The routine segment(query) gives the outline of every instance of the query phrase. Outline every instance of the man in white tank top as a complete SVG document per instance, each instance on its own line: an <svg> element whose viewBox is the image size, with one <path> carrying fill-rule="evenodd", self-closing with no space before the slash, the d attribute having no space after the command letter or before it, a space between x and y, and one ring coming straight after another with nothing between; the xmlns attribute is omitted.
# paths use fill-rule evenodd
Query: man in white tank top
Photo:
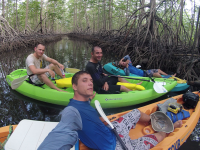
<svg viewBox="0 0 200 150"><path fill-rule="evenodd" d="M38 44L34 49L35 52L34 53L29 55L26 60L26 65L27 73L30 77L31 81L35 84L42 84L44 83L50 87L58 91L62 91L62 90L58 88L50 81L48 77L54 78L55 77L55 73L61 77L62 78L66 77L62 75L61 68L63 71L64 67L64 66L54 59L51 58L46 56L44 53L45 51L45 46L42 44ZM49 62L52 63L44 68L42 68L42 61L44 60Z"/></svg>

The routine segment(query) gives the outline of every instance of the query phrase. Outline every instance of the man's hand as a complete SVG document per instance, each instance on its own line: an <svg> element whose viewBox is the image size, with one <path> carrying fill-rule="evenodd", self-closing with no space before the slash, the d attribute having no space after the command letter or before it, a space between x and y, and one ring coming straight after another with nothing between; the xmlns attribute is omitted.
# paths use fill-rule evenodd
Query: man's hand
<svg viewBox="0 0 200 150"><path fill-rule="evenodd" d="M109 76L107 74L103 73L101 73L105 76Z"/></svg>
<svg viewBox="0 0 200 150"><path fill-rule="evenodd" d="M50 68L49 71L48 71L51 77L51 78L55 78L55 75L54 70L53 72Z"/></svg>
<svg viewBox="0 0 200 150"><path fill-rule="evenodd" d="M128 66L128 62L126 65L126 68L128 68L129 64Z"/></svg>
<svg viewBox="0 0 200 150"><path fill-rule="evenodd" d="M59 63L58 65L60 69L64 70L64 65L63 65Z"/></svg>
<svg viewBox="0 0 200 150"><path fill-rule="evenodd" d="M90 98L91 100L95 97L96 93L96 91Z"/></svg>
<svg viewBox="0 0 200 150"><path fill-rule="evenodd" d="M102 88L106 91L108 91L109 87L109 86L107 82L105 82Z"/></svg>

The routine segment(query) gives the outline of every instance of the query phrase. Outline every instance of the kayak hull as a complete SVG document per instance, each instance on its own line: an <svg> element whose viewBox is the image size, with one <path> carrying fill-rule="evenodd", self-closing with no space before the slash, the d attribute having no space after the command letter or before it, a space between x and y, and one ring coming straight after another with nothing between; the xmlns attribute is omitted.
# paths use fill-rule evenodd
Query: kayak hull
<svg viewBox="0 0 200 150"><path fill-rule="evenodd" d="M124 70L123 70L112 65L112 62L109 63L105 65L104 64L104 69L111 74L125 76L125 74ZM172 92L176 92L183 91L189 88L190 85L186 84L188 83L177 83L177 85L170 91ZM130 76L136 77L140 77L140 76L130 73Z"/></svg>
<svg viewBox="0 0 200 150"><path fill-rule="evenodd" d="M172 150L179 149L181 146L188 138L193 131L199 119L200 113L200 101L199 101L195 109L190 109L185 111L189 111L190 115L190 117L182 120L182 124L181 128L177 128L167 136L164 140L159 143L153 148L150 150ZM150 133L151 134L155 133L155 132L151 126L152 125L146 125L143 123L138 122L135 129L131 129L129 133L130 138L133 139L137 139ZM165 103L164 102L168 99L157 102L138 108L140 111L149 115L152 113L153 113L158 110L157 104ZM115 114L113 115L107 116L108 118L111 122L117 119L121 116L133 110L129 110L124 112ZM178 96L171 97L175 99L176 99L178 103L183 104L182 97L182 95L178 95ZM88 150L90 149L83 144L84 143L79 142L80 146L80 150ZM103 124L108 124L102 119L101 120L105 123ZM200 94L197 92L193 92L199 95L200 97Z"/></svg>
<svg viewBox="0 0 200 150"><path fill-rule="evenodd" d="M103 108L109 108L124 107L132 105L134 105L146 102L155 99L167 93L156 93L154 89L153 88L153 82L143 81L141 85L147 90L139 91L131 91L127 93L126 92L122 92L119 94L96 94L93 101L91 101L91 104L94 108L94 100L98 99L100 103ZM68 93L64 92L60 92L50 88L46 85L44 85L41 87L36 86L31 84L26 81L24 81L16 90L15 88L16 91L28 97L41 101L53 104L61 105L65 106L69 103L69 99L73 98L74 93L72 87L67 88L62 90L69 92ZM15 79L22 77L26 75L26 69L18 69L6 76L6 80L9 85L10 86L11 86L11 82ZM163 86L169 91L173 89L176 86L177 82L171 79L157 78L154 80L160 82L164 82L167 84ZM135 84L140 82L140 80L126 79L130 82ZM75 74L69 73L65 73L66 77L71 77ZM139 78L149 80L149 78L137 77ZM55 81L51 81L55 84L56 85Z"/></svg>
<svg viewBox="0 0 200 150"><path fill-rule="evenodd" d="M150 150L169 150L176 149L180 148L182 144L186 141L194 129L199 119L200 109L200 101L199 101L195 109L189 109L190 117L183 120L182 119L183 124L180 128L176 128L174 131L167 135L167 137L153 148ZM150 133L151 134L155 133L156 132L152 129L151 125L147 125L143 123L138 122L135 129L131 129L129 133L130 138L133 139L137 139L141 137ZM164 103L167 99L157 102L138 108L141 112L148 114L148 115L155 112L158 108L157 109L157 104L162 103ZM9 126L5 126L7 127L1 127L0 130L0 142L4 142L4 141L9 133ZM108 116L107 115L108 118L111 122L117 119L121 116L131 111L130 109L129 111L127 111ZM78 143L79 144L79 148L75 147L78 148L75 150L89 150L89 148L84 145L80 140ZM177 95L179 96L171 97L175 99L176 99L178 103L183 104L182 95ZM102 118L101 119L105 124L107 124ZM13 125L14 129L15 129L17 125ZM200 95L199 92L193 92L195 93ZM41 122L39 121L33 121L31 122L36 122L38 124L37 122ZM50 124L52 123L45 122L42 124L46 123ZM26 129L27 128L29 126L25 125ZM13 137L11 136L10 140ZM50 132L51 130L47 131ZM41 139L40 142L42 142Z"/></svg>

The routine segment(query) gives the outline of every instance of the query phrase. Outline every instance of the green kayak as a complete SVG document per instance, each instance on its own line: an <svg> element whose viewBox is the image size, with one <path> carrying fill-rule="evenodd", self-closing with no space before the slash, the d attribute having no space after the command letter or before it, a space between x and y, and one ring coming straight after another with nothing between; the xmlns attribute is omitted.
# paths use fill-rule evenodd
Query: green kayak
<svg viewBox="0 0 200 150"><path fill-rule="evenodd" d="M111 108L124 107L142 103L155 99L167 93L157 93L153 88L153 82L145 81L143 81L141 85L145 88L145 90L139 91L138 90L127 92L129 93L123 92L119 94L97 94L91 102L91 104L94 108L94 100L99 100L100 103L103 108ZM20 93L28 97L41 101L54 104L67 106L66 105L69 103L69 99L73 98L74 93L72 87L67 88L62 90L65 90L69 92L69 93L64 92L60 92L50 88L46 85L45 84L41 87L33 85L26 81L29 79L25 81L16 89L15 90ZM27 75L26 70L27 69L18 69L6 76L6 80L10 87L13 80ZM156 78L155 77L155 81L161 83L167 83L163 86L167 89L168 92L174 88L176 86L177 82L172 79ZM140 80L127 79L130 83L134 83L135 84L141 82ZM71 73L66 73L66 78L72 77L74 75ZM149 78L148 77L144 78L138 77L136 78L141 79L149 80ZM52 81L55 85L56 85L56 81Z"/></svg>

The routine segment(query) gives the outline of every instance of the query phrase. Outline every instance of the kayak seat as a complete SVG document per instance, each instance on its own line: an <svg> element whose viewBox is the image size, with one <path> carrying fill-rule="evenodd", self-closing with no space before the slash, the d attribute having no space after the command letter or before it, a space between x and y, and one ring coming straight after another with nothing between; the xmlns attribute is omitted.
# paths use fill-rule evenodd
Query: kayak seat
<svg viewBox="0 0 200 150"><path fill-rule="evenodd" d="M28 83L33 85L36 86L40 87L44 89L46 88L42 87L44 84L37 84L33 83L28 77L28 80L25 81L28 82Z"/></svg>

